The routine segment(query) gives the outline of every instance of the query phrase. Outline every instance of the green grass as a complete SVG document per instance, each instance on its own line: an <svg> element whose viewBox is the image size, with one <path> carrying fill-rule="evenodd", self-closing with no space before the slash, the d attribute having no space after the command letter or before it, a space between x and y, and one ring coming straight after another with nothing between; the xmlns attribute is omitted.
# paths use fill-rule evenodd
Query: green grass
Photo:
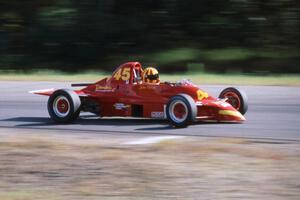
<svg viewBox="0 0 300 200"><path fill-rule="evenodd" d="M298 57L298 49L293 49L289 51L279 50L277 49L276 51L268 49L253 49L232 47L231 48L215 49L207 49L185 48L177 48L166 50L160 51L162 52L153 53L144 56L144 60L152 60L150 62L163 64L174 63L185 61L187 62L192 61L210 60L213 61L236 61L245 60L258 57L266 59L286 59L296 57Z"/></svg>
<svg viewBox="0 0 300 200"><path fill-rule="evenodd" d="M146 55L144 59L149 60L154 63L166 64L169 63L175 63L183 61L194 60L198 58L199 56L200 51L198 49L186 48L178 48L176 49L166 50L159 52Z"/></svg>
<svg viewBox="0 0 300 200"><path fill-rule="evenodd" d="M300 75L273 75L263 76L253 75L231 74L213 74L198 72L193 73L176 74L172 75L166 74L161 74L161 81L178 81L184 79L189 79L193 82L197 84L218 84L241 85L277 85L296 86L300 86ZM71 74L54 71L40 71L36 72L27 73L7 72L0 72L0 81L40 81L79 82L94 82L110 75L109 73L99 72L93 71L89 71L82 73Z"/></svg>

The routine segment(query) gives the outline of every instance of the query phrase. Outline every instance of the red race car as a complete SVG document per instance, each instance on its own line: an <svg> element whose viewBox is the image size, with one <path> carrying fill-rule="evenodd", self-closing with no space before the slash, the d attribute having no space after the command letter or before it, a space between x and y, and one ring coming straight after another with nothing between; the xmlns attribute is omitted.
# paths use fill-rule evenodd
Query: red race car
<svg viewBox="0 0 300 200"><path fill-rule="evenodd" d="M85 87L79 90L63 89L53 89L34 91L32 93L49 96L48 105L48 111L52 120L59 123L69 123L77 119L81 111L94 113L101 117L109 117L113 116L167 119L174 127L185 127L194 122L199 121L230 122L241 122L245 120L243 115L246 113L248 106L246 94L242 91L232 87L227 88L222 91L218 98L214 98L194 84L187 80L179 81L175 83L169 82L160 82L158 71L154 68L147 68L143 70L140 62L128 62L120 66L113 72L112 76L103 79L95 83L72 84L73 87Z"/></svg>

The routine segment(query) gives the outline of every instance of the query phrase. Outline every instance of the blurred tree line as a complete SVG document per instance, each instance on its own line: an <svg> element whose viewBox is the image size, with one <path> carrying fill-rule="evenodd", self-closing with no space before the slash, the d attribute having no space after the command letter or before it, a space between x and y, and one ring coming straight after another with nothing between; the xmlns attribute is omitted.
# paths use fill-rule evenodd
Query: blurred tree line
<svg viewBox="0 0 300 200"><path fill-rule="evenodd" d="M142 62L161 66L162 71L188 70L190 66L211 71L224 72L232 70L237 70L243 72L277 72L300 73L300 0L294 0L152 0L9 0L0 0L0 68L5 69L17 69L28 70L39 68L61 69L68 71L75 71L85 69L103 69L107 70L123 62L131 60L138 60Z"/></svg>

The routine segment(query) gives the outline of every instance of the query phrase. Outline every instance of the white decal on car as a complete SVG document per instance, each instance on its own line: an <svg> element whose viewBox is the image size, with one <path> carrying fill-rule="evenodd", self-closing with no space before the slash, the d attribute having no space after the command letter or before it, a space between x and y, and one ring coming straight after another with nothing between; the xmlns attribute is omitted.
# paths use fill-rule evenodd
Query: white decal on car
<svg viewBox="0 0 300 200"><path fill-rule="evenodd" d="M122 103L116 103L112 106L114 106L116 110L127 110L130 106L131 105L126 105Z"/></svg>
<svg viewBox="0 0 300 200"><path fill-rule="evenodd" d="M151 117L154 118L160 118L160 119L164 118L164 112L151 112Z"/></svg>

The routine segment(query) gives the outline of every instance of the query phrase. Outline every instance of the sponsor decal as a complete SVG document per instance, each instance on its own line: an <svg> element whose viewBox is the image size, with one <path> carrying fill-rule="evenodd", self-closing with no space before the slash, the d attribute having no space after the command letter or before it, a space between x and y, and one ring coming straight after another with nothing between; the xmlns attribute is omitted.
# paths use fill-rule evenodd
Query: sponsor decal
<svg viewBox="0 0 300 200"><path fill-rule="evenodd" d="M114 90L112 87L108 86L104 86L96 85L96 89L94 90L104 92L110 92Z"/></svg>
<svg viewBox="0 0 300 200"><path fill-rule="evenodd" d="M142 85L138 88L141 90L152 90L152 89L157 87L155 87L156 85L151 84L153 85L150 84L148 85Z"/></svg>
<svg viewBox="0 0 300 200"><path fill-rule="evenodd" d="M116 103L113 105L116 110L126 110L131 107L129 106L131 105L126 105L122 103Z"/></svg>
<svg viewBox="0 0 300 200"><path fill-rule="evenodd" d="M164 118L164 112L151 112L151 117L153 118L157 118L161 119Z"/></svg>

